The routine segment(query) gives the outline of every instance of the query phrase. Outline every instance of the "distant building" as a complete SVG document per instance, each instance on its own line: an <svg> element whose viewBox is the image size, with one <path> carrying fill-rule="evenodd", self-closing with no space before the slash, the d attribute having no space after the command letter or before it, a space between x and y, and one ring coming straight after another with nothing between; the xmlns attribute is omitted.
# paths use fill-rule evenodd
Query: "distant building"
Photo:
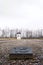
<svg viewBox="0 0 43 65"><path fill-rule="evenodd" d="M16 33L17 39L21 39L21 32L18 32Z"/></svg>

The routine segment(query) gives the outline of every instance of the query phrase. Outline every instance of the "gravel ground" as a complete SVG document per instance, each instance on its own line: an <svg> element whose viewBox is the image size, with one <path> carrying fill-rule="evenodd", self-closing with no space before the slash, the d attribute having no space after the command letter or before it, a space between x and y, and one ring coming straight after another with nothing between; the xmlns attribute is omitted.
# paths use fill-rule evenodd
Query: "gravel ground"
<svg viewBox="0 0 43 65"><path fill-rule="evenodd" d="M43 40L38 39L34 39L24 40L26 39L22 40L18 40L14 39L16 40L12 39L14 40L0 40L0 65L43 65ZM18 46L22 47L20 46L31 47L33 51L33 59L23 60L9 60L9 50L14 47L20 47Z"/></svg>

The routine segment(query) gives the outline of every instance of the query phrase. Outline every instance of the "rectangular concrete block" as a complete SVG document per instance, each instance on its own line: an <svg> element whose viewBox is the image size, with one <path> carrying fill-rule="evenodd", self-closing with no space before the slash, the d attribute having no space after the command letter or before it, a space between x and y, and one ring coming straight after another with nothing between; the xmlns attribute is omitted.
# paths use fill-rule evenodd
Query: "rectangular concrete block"
<svg viewBox="0 0 43 65"><path fill-rule="evenodd" d="M18 59L28 59L33 58L33 53L32 48L28 47L18 47L11 49L9 52L9 57L11 60Z"/></svg>

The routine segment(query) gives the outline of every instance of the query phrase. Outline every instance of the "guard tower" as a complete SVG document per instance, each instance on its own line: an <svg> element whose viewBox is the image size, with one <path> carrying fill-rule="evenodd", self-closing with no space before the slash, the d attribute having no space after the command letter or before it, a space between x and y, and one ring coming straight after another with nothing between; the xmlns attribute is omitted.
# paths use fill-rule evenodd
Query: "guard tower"
<svg viewBox="0 0 43 65"><path fill-rule="evenodd" d="M21 39L21 32L17 32L17 38L18 40Z"/></svg>

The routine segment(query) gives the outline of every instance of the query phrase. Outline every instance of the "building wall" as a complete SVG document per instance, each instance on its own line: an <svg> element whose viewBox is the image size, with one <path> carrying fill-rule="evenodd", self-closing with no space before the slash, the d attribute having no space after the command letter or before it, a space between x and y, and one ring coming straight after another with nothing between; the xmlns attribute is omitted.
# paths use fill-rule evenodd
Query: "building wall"
<svg viewBox="0 0 43 65"><path fill-rule="evenodd" d="M21 39L21 34L17 34L17 39Z"/></svg>

